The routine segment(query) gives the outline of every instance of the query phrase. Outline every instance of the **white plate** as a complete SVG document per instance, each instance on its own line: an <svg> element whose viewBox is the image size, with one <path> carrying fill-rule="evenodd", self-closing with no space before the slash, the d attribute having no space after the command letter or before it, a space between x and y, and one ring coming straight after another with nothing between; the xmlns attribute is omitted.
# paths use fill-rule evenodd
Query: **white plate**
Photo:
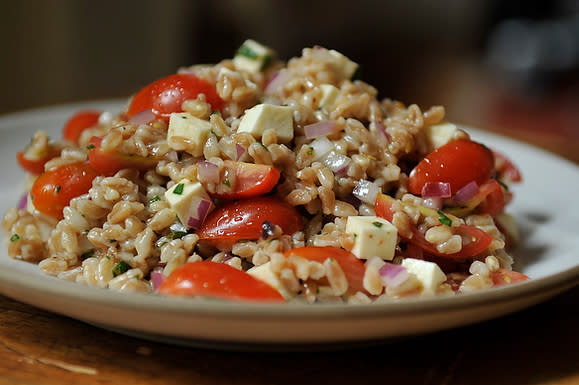
<svg viewBox="0 0 579 385"><path fill-rule="evenodd" d="M386 304L358 305L272 305L225 303L218 301L122 294L61 281L41 274L35 265L9 259L3 247L0 253L0 293L31 305L125 333L179 344L246 349L275 347L285 349L308 346L331 346L335 344L365 343L430 332L466 325L511 313L548 299L576 285L579 280L579 238L577 231L578 208L575 195L579 188L579 167L538 149L501 137L469 129L474 138L510 156L522 170L525 182L515 190L515 200L510 208L521 228L524 245L514 252L517 259L516 269L530 276L532 280L513 285L460 296L424 299L412 299ZM111 101L60 106L23 112L0 117L2 179L0 210L2 214L10 207L15 206L22 191L23 174L17 167L15 156L36 130L43 129L58 138L65 119L75 110L85 107L109 109L114 112L120 109L120 102Z"/></svg>

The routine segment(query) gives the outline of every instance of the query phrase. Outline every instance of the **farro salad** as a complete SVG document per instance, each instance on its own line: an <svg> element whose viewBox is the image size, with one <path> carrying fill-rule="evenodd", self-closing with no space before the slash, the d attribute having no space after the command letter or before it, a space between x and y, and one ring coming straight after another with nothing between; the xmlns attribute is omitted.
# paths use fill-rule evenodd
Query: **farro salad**
<svg viewBox="0 0 579 385"><path fill-rule="evenodd" d="M301 56L284 62L268 47L248 39L231 58L212 65L194 65L155 81L134 94L120 112L89 110L78 111L63 125L62 138L49 138L43 130L35 133L28 145L16 155L19 164L29 175L26 184L27 193L18 207L5 212L2 227L9 257L38 264L40 271L67 281L116 291L213 298L235 301L371 303L410 297L454 295L521 281L529 278L512 270L513 259L506 249L519 238L514 220L504 209L513 196L508 186L521 180L520 172L507 157L471 139L467 132L445 119L444 107L436 106L426 109L379 97L376 88L358 78L359 65L337 51L317 46L303 49Z"/></svg>

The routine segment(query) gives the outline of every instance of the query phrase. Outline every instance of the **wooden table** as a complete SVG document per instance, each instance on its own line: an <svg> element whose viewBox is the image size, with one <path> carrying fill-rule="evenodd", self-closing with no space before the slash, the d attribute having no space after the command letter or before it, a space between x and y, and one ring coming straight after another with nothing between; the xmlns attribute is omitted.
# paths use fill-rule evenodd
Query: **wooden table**
<svg viewBox="0 0 579 385"><path fill-rule="evenodd" d="M50 313L0 296L0 384L203 384L424 384L510 384L552 384L562 385L579 384L579 286L549 301L512 315L475 325L370 347L346 350L282 353L227 352L172 346L119 335L78 321ZM579 163L579 151L568 151L571 147L579 150L579 141L571 142L569 138L550 137L548 148L555 152L559 147L567 158ZM524 132L508 131L510 135L533 141ZM544 143L540 137L535 143Z"/></svg>

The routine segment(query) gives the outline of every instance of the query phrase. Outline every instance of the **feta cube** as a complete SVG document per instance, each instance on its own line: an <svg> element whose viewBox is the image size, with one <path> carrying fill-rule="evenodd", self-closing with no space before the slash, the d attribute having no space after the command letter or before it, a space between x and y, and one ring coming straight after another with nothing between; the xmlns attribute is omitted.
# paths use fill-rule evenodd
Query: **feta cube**
<svg viewBox="0 0 579 385"><path fill-rule="evenodd" d="M354 246L351 252L361 259L368 259L375 256L379 257L385 260L392 260L394 256L397 239L397 228L385 219L375 216L348 216L346 227L346 233L354 234Z"/></svg>
<svg viewBox="0 0 579 385"><path fill-rule="evenodd" d="M210 197L200 182L193 182L187 179L183 179L165 192L165 197L172 209L176 212L177 216L183 225L192 228L198 228L205 219L208 213L215 208Z"/></svg>
<svg viewBox="0 0 579 385"><path fill-rule="evenodd" d="M275 55L274 51L268 47L260 44L253 40L248 39L241 45L233 59L233 64L237 70L246 71L252 73L257 73L264 69L270 62Z"/></svg>
<svg viewBox="0 0 579 385"><path fill-rule="evenodd" d="M429 291L435 291L441 283L442 283L448 278L436 263L412 258L407 258L402 261L402 265L409 271L407 272L414 274L421 283L424 288Z"/></svg>
<svg viewBox="0 0 579 385"><path fill-rule="evenodd" d="M167 139L170 144L175 138L181 138L185 139L188 145L185 151L196 157L202 156L204 147L205 144L211 131L211 123L207 121L198 118L186 112L180 112L178 113L171 113L169 121Z"/></svg>
<svg viewBox="0 0 579 385"><path fill-rule="evenodd" d="M357 70L359 66L358 64L350 60L350 59L339 52L334 50L329 50L330 55L334 58L334 68L338 75L340 76L341 80L349 80L353 77Z"/></svg>
<svg viewBox="0 0 579 385"><path fill-rule="evenodd" d="M291 107L266 104L259 104L245 111L237 130L237 132L247 132L259 140L265 130L271 128L275 130L280 143L287 143L291 141L294 135L293 118L293 110Z"/></svg>
<svg viewBox="0 0 579 385"><path fill-rule="evenodd" d="M334 105L336 100L339 93L339 89L331 84L323 84L319 86L322 91L322 95L319 101L319 107L324 108L329 108Z"/></svg>
<svg viewBox="0 0 579 385"><path fill-rule="evenodd" d="M428 142L432 149L438 148L449 142L454 136L458 129L456 125L448 122L433 125L423 128Z"/></svg>
<svg viewBox="0 0 579 385"><path fill-rule="evenodd" d="M280 293L284 298L289 299L292 297L291 293L286 289L283 283L279 277L271 271L271 262L267 262L261 265L255 266L249 269L247 273L269 285L280 292Z"/></svg>

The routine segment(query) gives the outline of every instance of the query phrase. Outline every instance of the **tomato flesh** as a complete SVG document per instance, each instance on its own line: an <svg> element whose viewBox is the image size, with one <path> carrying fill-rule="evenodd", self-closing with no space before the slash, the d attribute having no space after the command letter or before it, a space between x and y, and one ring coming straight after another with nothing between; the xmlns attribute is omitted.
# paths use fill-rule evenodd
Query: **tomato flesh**
<svg viewBox="0 0 579 385"><path fill-rule="evenodd" d="M491 177L494 171L494 160L493 153L487 148L481 144L467 139L458 139L450 142L440 147L429 154L423 159L418 164L411 172L408 179L408 189L412 194L421 195L422 189L427 182L434 182L449 183L453 194L470 182L474 181L481 185Z"/></svg>
<svg viewBox="0 0 579 385"><path fill-rule="evenodd" d="M529 277L521 273L503 268L499 268L498 270L491 272L491 276L494 286L501 286L505 285L524 281L530 279Z"/></svg>
<svg viewBox="0 0 579 385"><path fill-rule="evenodd" d="M128 168L130 169L147 170L155 167L157 160L150 158L146 158L139 156L133 156L125 154L121 154L113 151L109 151L101 149L102 138L93 136L89 142L88 150L89 149L88 155L89 161L92 167L101 174L105 176L111 176L120 170Z"/></svg>
<svg viewBox="0 0 579 385"><path fill-rule="evenodd" d="M262 232L262 225L266 220L281 227L284 233L291 234L303 228L303 221L301 216L293 206L275 197L260 197L253 199L234 201L212 211L207 217L197 232L201 240L215 244L219 243L232 244L241 239L259 239Z"/></svg>
<svg viewBox="0 0 579 385"><path fill-rule="evenodd" d="M285 302L283 296L276 290L264 282L259 280L247 273L226 264L208 261L187 263L174 270L163 282L159 288L159 294L166 295L199 296L237 301Z"/></svg>
<svg viewBox="0 0 579 385"><path fill-rule="evenodd" d="M26 171L34 175L39 175L44 172L45 164L50 160L58 155L58 153L51 154L41 157L37 159L30 159L26 156L25 151L17 152L17 161L21 168Z"/></svg>
<svg viewBox="0 0 579 385"><path fill-rule="evenodd" d="M345 274L348 281L349 292L354 293L358 291L367 293L363 285L363 281L365 270L364 263L349 251L338 247L328 246L308 246L289 250L284 255L288 257L293 254L312 261L322 263L329 258L335 259Z"/></svg>
<svg viewBox="0 0 579 385"><path fill-rule="evenodd" d="M141 89L133 98L126 113L129 118L144 110L151 110L158 119L168 120L171 113L182 111L181 105L185 100L194 99L200 94L204 94L207 101L213 110L220 110L224 107L224 102L218 94L214 86L205 80L198 77L192 74L173 74L153 82Z"/></svg>
<svg viewBox="0 0 579 385"><path fill-rule="evenodd" d="M65 124L63 128L63 138L73 143L77 143L83 131L87 129L96 126L103 111L91 110L81 110L72 115L69 119Z"/></svg>
<svg viewBox="0 0 579 385"><path fill-rule="evenodd" d="M272 166L226 160L223 165L234 172L235 176L235 182L232 190L219 192L212 194L217 197L225 199L240 199L264 195L270 192L275 186L279 180L280 176L280 172Z"/></svg>
<svg viewBox="0 0 579 385"><path fill-rule="evenodd" d="M81 195L87 193L92 186L93 179L99 175L88 163L82 162L67 164L45 172L36 179L30 191L30 195L35 208L42 213L60 220L63 216L62 211L64 207L68 206L71 199Z"/></svg>

